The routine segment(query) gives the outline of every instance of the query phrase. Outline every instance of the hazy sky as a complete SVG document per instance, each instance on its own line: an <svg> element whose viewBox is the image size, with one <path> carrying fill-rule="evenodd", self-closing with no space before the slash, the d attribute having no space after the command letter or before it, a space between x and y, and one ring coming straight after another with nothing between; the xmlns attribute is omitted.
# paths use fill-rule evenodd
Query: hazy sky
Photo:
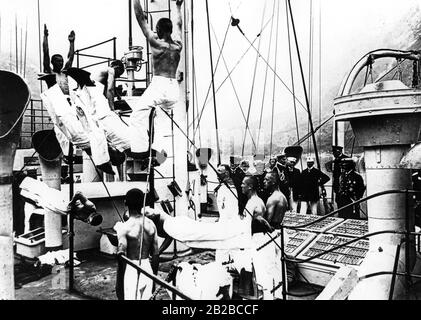
<svg viewBox="0 0 421 320"><path fill-rule="evenodd" d="M313 16L314 66L314 101L318 99L319 32L321 26L321 89L323 94L332 83L338 82L359 58L368 51L379 48L383 40L382 33L402 18L407 12L420 4L421 0L406 0L402 1L390 0L291 0L307 82L309 73L310 10ZM47 23L50 33L50 53L67 54L68 46L67 36L71 29L76 32L76 48L82 48L117 36L117 56L122 57L128 46L128 1L120 0L40 0L41 10L41 24ZM231 14L241 20L240 26L249 39L253 40L259 32L262 22L268 22L274 13L273 36L269 38L271 27L270 22L262 33L260 51L263 56L277 72L286 84L291 88L291 82L286 23L285 0L209 0L209 8L211 22L220 45L224 37ZM266 64L260 58L257 66L253 96L250 95L252 85L256 55L255 50L250 50L232 75L245 114L251 101L251 119L257 121L262 103L266 115L271 113L273 99L277 101L276 111L277 117L275 122L279 126L293 120L292 97L278 79L275 81L276 89L273 96L273 73L268 72L265 99L263 104L264 79L266 72ZM18 27L25 29L26 18L28 22L28 61L39 67L39 42L37 8L37 0L0 0L1 29L0 50L3 58L8 55L10 48L15 48L15 16L17 17ZM194 0L194 11L196 76L198 80L198 100L201 108L209 84L210 76L208 41L205 5L205 0ZM237 100L230 82L226 81L217 96L220 124L222 128L232 126L234 116L236 125L240 125L242 121ZM236 28L229 27L223 55L230 70L249 46L247 41ZM293 57L297 95L304 103L297 65L295 50L293 50ZM215 78L217 88L228 73L221 59ZM135 18L133 24L134 45L145 45ZM212 42L215 63L220 51L213 35ZM111 45L94 53L110 56L112 51ZM211 104L206 109L204 116L213 119ZM277 58L275 63L276 34L278 41ZM209 120L204 125L212 126L213 122ZM279 3L279 19L276 17ZM271 55L267 54L271 44ZM154 0L161 3L167 0ZM303 115L303 109L298 112ZM20 29L18 38L20 43Z"/></svg>

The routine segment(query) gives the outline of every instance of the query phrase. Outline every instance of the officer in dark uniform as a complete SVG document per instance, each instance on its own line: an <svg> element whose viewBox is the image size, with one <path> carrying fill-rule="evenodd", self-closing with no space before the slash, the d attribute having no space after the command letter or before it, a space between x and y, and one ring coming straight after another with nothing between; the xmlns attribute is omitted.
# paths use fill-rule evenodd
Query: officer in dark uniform
<svg viewBox="0 0 421 320"><path fill-rule="evenodd" d="M250 175L249 171L250 165L248 160L243 159L240 163L240 164L234 171L232 175L232 179L234 183L235 187L237 191L238 198L239 214L242 215L248 200L247 196L243 194L241 186L243 180L246 175Z"/></svg>
<svg viewBox="0 0 421 320"><path fill-rule="evenodd" d="M416 193L414 197L415 199L415 224L416 226L421 227L421 194ZM417 191L421 191L421 170L414 170L412 177L413 190Z"/></svg>
<svg viewBox="0 0 421 320"><path fill-rule="evenodd" d="M287 158L285 153L280 153L276 158L277 161L275 166L274 169L278 174L279 178L279 186L280 190L285 196L288 200L290 197L290 187L287 180L287 173L288 169L286 164L287 162Z"/></svg>
<svg viewBox="0 0 421 320"><path fill-rule="evenodd" d="M333 162L333 166L332 170L333 174L333 190L336 196L338 194L339 188L339 180L341 173L341 160L347 158L351 158L343 153L343 147L339 146L332 146L332 150L334 158Z"/></svg>
<svg viewBox="0 0 421 320"><path fill-rule="evenodd" d="M311 214L317 215L317 207L320 197L319 187L323 186L326 183L331 179L324 173L318 169L314 167L314 157L307 157L307 168L302 171L300 179L301 187L301 193L302 197L301 202L301 208L300 212L303 214L307 213L307 205L309 205L311 209Z"/></svg>
<svg viewBox="0 0 421 320"><path fill-rule="evenodd" d="M290 210L297 212L298 202L302 201L301 200L301 194L302 184L300 180L301 174L300 170L294 167L297 163L298 159L294 157L287 157L287 165L286 178L290 191L289 203L290 205Z"/></svg>
<svg viewBox="0 0 421 320"><path fill-rule="evenodd" d="M336 201L339 209L358 200L362 198L364 194L366 188L364 184L364 181L361 175L355 171L355 165L354 161L350 158L346 158L341 160L341 166L342 172L340 176L339 183L339 188L338 192L336 196ZM346 219L360 219L360 206L357 204L339 212L338 217Z"/></svg>

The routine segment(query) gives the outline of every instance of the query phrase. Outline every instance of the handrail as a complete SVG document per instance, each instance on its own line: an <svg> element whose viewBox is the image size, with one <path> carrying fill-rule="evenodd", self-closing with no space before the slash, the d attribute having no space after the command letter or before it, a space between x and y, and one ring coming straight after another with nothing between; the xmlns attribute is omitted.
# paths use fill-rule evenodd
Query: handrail
<svg viewBox="0 0 421 320"><path fill-rule="evenodd" d="M84 69L85 69L95 66L107 63L110 61L109 60L105 61L104 61L96 63L79 68L83 70Z"/></svg>
<svg viewBox="0 0 421 320"><path fill-rule="evenodd" d="M109 42L114 41L118 38L114 37L108 40L106 40L102 42L92 45L91 46L80 49L79 48L76 52L84 51L90 49L104 44Z"/></svg>
<svg viewBox="0 0 421 320"><path fill-rule="evenodd" d="M309 258L305 259L294 259L286 258L286 262L287 261L298 263L305 263L320 257L326 254L337 250L348 245L373 236L383 234L405 234L407 233L398 231L390 230L386 230L384 231L380 231L368 234L365 235L357 238L352 239L349 241L336 246L328 250L324 250L324 251Z"/></svg>
<svg viewBox="0 0 421 320"><path fill-rule="evenodd" d="M284 228L290 230L296 230L300 231L304 228L322 221L332 216L341 211L361 203L377 197L389 194L400 194L402 193L421 194L421 191L409 190L388 190L371 195L354 202L338 209L333 211L330 213L319 218L314 221L301 225L296 226L286 225L281 224L281 228ZM262 249L281 236L281 233L280 233L272 239L269 240L258 248L257 249L258 251ZM370 234L366 234L359 240L366 238L370 236ZM411 235L419 235L419 233L414 232L410 232ZM396 231L395 233L400 233Z"/></svg>
<svg viewBox="0 0 421 320"><path fill-rule="evenodd" d="M113 38L98 43L81 49L76 50L75 52L77 64L77 68L84 69L103 64L108 63L111 61L116 59L116 42L117 38L113 36ZM113 44L113 56L111 57L105 57L101 56L82 53L81 52L109 43L110 42L114 43ZM95 63L82 67L80 65L80 59L81 57L97 59L103 60L103 61Z"/></svg>
<svg viewBox="0 0 421 320"><path fill-rule="evenodd" d="M338 94L338 98L349 94L352 89L354 83L356 78L363 68L370 62L371 58L376 59L386 57L405 58L403 59L420 60L419 51L408 51L389 49L378 49L369 52L362 57L353 67L344 80ZM351 76L353 77L351 80Z"/></svg>
<svg viewBox="0 0 421 320"><path fill-rule="evenodd" d="M105 57L101 56L93 55L78 53L80 55L78 56L85 57L94 58L98 59L107 60L111 59L109 57Z"/></svg>
<svg viewBox="0 0 421 320"><path fill-rule="evenodd" d="M388 191L384 191L365 197L367 198L363 198L345 206L333 211L329 214L325 215L318 219L312 222L301 225L296 226L282 225L284 228L291 229L291 230L303 228L319 222L324 220L336 214L337 213L353 206L377 197L389 194L403 194L407 193L416 194L421 194L421 191L409 190L386 190Z"/></svg>
<svg viewBox="0 0 421 320"><path fill-rule="evenodd" d="M409 236L412 235L420 235L420 233L410 232L407 226L405 231L386 230L367 234L357 238L352 239L349 241L315 255L306 259L292 259L287 257L284 250L285 247L284 242L284 229L292 229L296 230L316 223L324 220L340 211L359 203L367 201L373 198L388 194L400 194L404 193L406 196L406 202L408 203L408 194L420 194L420 191L410 190L388 190L386 191L380 192L354 202L339 209L315 221L299 226L287 226L281 225L280 234L274 238L281 236L281 262L283 266L286 261L298 263L303 263L311 261L326 254L337 250L350 244L366 238L381 234L387 234L385 233L406 235L406 239L404 241L408 242ZM393 275L389 294L389 298L392 299L395 279L396 275L402 275L406 277L410 277L421 278L421 276L411 274L407 269L404 273L396 272L397 260L399 258L400 246L399 245L395 259L395 264L393 272L378 272L366 275L359 278L360 280L376 276L388 274ZM287 278L283 267L282 275L282 293L284 300L288 294L285 283ZM275 240L272 239L266 243L258 249L258 250ZM408 220L408 205L406 207L406 217ZM405 259L409 259L408 255ZM407 260L405 264L409 264Z"/></svg>
<svg viewBox="0 0 421 320"><path fill-rule="evenodd" d="M134 268L138 271L159 284L166 289L170 290L173 293L186 300L193 300L192 298L183 293L179 290L173 286L164 281L158 277L152 274L151 274L143 269L138 265L134 263L124 255L121 255L121 257L125 262L127 264L133 267Z"/></svg>

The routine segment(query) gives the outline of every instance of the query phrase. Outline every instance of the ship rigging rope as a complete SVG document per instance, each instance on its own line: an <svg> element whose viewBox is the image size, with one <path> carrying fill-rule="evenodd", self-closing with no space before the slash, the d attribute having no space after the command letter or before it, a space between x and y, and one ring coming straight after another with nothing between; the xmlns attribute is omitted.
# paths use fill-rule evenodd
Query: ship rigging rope
<svg viewBox="0 0 421 320"><path fill-rule="evenodd" d="M150 128L149 149L149 159L146 184L146 191L144 195L142 211L143 211L142 228L140 240L139 253L139 266L143 265L142 264L142 255L144 242L145 224L146 215L145 214L147 195L149 194L150 182L151 176L153 172L152 163L152 142L154 135L154 119L156 110L152 107L151 114ZM138 289L140 273L138 271L137 276L136 291L135 300L137 300ZM161 110L165 113L167 111Z"/></svg>
<svg viewBox="0 0 421 320"><path fill-rule="evenodd" d="M302 108L307 112L308 112L304 104L296 97L288 86L279 75L279 74L276 73L274 69L270 64L260 53L254 45L254 43L250 41L250 40L241 29L238 24L237 27L237 28L239 31L250 45L250 48L252 48L259 53L259 56L275 75L282 84L293 96Z"/></svg>
<svg viewBox="0 0 421 320"><path fill-rule="evenodd" d="M202 144L201 135L201 131L200 127L195 127L195 124L197 119L195 114L196 110L198 115L199 113L199 109L198 104L199 106L197 91L197 84L196 69L195 56L194 27L194 11L193 0L191 0L191 32L192 54L192 64L193 82L192 86L193 102L193 123L192 121L193 127L193 134L197 129L199 133L199 141L200 147ZM193 136L193 140L195 143L195 133ZM189 125L188 130L191 129ZM188 149L191 149L191 145L190 148Z"/></svg>
<svg viewBox="0 0 421 320"><path fill-rule="evenodd" d="M168 113L164 112L169 118L172 122L179 130L185 137L187 141L191 143L193 147L197 149L196 145L193 142L188 136L185 132L178 124ZM272 235L264 231L264 234L268 236L273 243L282 251L281 246L273 240L277 239L276 238L271 236ZM224 182L224 183L235 198L238 200L238 197L236 193L234 193L226 182ZM209 164L209 165L214 172L218 175L218 173L215 167L210 163ZM244 209L252 218L253 216L251 212L246 208Z"/></svg>
<svg viewBox="0 0 421 320"><path fill-rule="evenodd" d="M256 79L257 69L259 58L259 54L257 54L255 59L255 63L253 75L252 85L250 95L248 110L244 135L242 147L242 157L244 157L245 141L246 143L247 133L248 128L249 130L249 125L250 115L252 104ZM267 0L265 0L262 16L260 29L263 27L264 19L266 11L267 4ZM258 47L258 51L260 51L261 45L262 35L260 38L259 36ZM254 146L255 148L255 143Z"/></svg>
<svg viewBox="0 0 421 320"><path fill-rule="evenodd" d="M235 96L242 115L245 122L246 122L246 117L244 113L240 99L234 83L230 75L230 82L232 86L233 90ZM256 147L256 144L249 126L248 130L250 137L254 146ZM214 28L212 26L212 30L214 34L214 37L218 46L219 49L221 49L220 45L215 32ZM227 72L229 72L229 69L227 63L223 54L221 56L223 60L224 65Z"/></svg>
<svg viewBox="0 0 421 320"><path fill-rule="evenodd" d="M265 24L263 28L261 29L259 33L255 38L252 43L243 53L241 57L239 58L234 66L228 74L224 79L216 90L216 93L220 92L219 91L228 79L230 75L234 72L248 52L251 48L254 43L261 35L271 20L270 18ZM202 107L202 109L200 113L200 117L199 114L197 117L199 118L198 123L199 124L202 117L203 112L209 101L210 100L206 99ZM232 20L232 17L230 17L230 24ZM190 122L189 127L193 124L191 123ZM198 120L197 119L197 118L193 120L194 121Z"/></svg>
<svg viewBox="0 0 421 320"><path fill-rule="evenodd" d="M196 129L195 124L196 115L195 117L196 108L198 113L197 87L196 68L195 59L195 55L194 26L194 2L195 1L191 0L191 36L192 64L192 75L193 79L192 86L192 98L193 104L192 111L193 123L193 127L192 129L194 133ZM201 146L201 132L199 128L199 142ZM193 137L193 141L195 142L195 137ZM190 130L190 127L187 129Z"/></svg>
<svg viewBox="0 0 421 320"><path fill-rule="evenodd" d="M98 176L99 177L100 177L102 183L106 191L108 196L111 201L114 208L121 221L124 222L124 220L119 211L110 193L98 168L97 168L95 163L91 155L88 154L89 157L91 161L94 166L96 172Z"/></svg>
<svg viewBox="0 0 421 320"><path fill-rule="evenodd" d="M271 125L270 146L270 156L272 159L273 151L273 142L274 120L275 104L276 88L276 81L277 67L278 47L279 33L278 35L279 29L279 17L280 7L280 3L278 0L277 15L277 23L275 35L276 36L275 45L274 73L273 80L272 104Z"/></svg>
<svg viewBox="0 0 421 320"><path fill-rule="evenodd" d="M321 169L320 160L318 152L317 142L316 140L312 118L312 114L310 109L310 105L307 91L306 86L303 68L299 47L297 36L291 4L290 0L287 0L293 31L295 42L297 53L301 76L302 80L303 89L305 97L307 109L308 118L310 126L313 143L314 150L316 161L317 166L320 170Z"/></svg>
<svg viewBox="0 0 421 320"><path fill-rule="evenodd" d="M319 93L318 99L319 97L318 103L319 101L319 125L322 121L322 3L323 2L319 1L319 62L319 79L318 83ZM322 136L320 131L319 136L319 145L322 146Z"/></svg>
<svg viewBox="0 0 421 320"><path fill-rule="evenodd" d="M295 91L294 74L293 70L292 49L291 44L290 27L289 20L288 7L287 3L285 0L286 8L286 22L287 26L288 44L289 53L290 65L290 69L292 88L293 96L295 96ZM295 118L296 127L297 135L297 141L300 141L299 129L298 118L296 101L293 97L293 102ZM302 164L302 159L301 162Z"/></svg>
<svg viewBox="0 0 421 320"><path fill-rule="evenodd" d="M214 76L215 76L213 64L213 60L212 45L210 27L210 16L209 11L208 0L205 1L206 5L207 26L208 32L209 49L210 61L212 90L213 96L214 114L214 118L216 133L216 140L217 150L218 164L221 164L221 155L220 146L218 125L217 106L216 100L215 85L215 81Z"/></svg>
<svg viewBox="0 0 421 320"><path fill-rule="evenodd" d="M192 120L194 124L196 120L197 122L197 126L195 130L193 130L193 137L195 137L196 133L200 126L200 122L204 111L204 106L205 106L209 96L211 90L214 83L213 79L218 69L220 60L224 49L228 33L230 29L231 19L231 17L228 22L227 28L225 32L224 38L218 57L215 67L215 68L212 72L212 78L207 90L202 109L200 113L198 113L197 117ZM189 127L189 129L191 125L190 123Z"/></svg>
<svg viewBox="0 0 421 320"><path fill-rule="evenodd" d="M269 68L267 64L266 66L265 75L263 89L262 101L260 113L259 124L258 134L257 141L257 146L254 153L257 154L257 150L260 145L260 137L262 125L263 115L264 106L266 94L266 88ZM270 39L269 43L268 48L267 60L269 60L272 46L271 45L271 41L273 33L273 27L274 21L273 16L274 16L276 0L274 0L273 3L272 11L271 28L269 39Z"/></svg>
<svg viewBox="0 0 421 320"><path fill-rule="evenodd" d="M314 52L314 28L313 5L313 0L310 0L310 11L309 20L310 18L309 27L310 25L309 34L309 73L308 77L309 97L309 102L310 112L313 113L313 72L314 64L313 60ZM312 141L308 140L308 150L311 154L311 142ZM310 121L308 121L308 131L310 131L310 125L311 127Z"/></svg>
<svg viewBox="0 0 421 320"><path fill-rule="evenodd" d="M312 136L312 132L308 132L307 134L295 143L294 142L293 146L297 146L302 144L304 142L309 138ZM327 123L332 119L334 118L334 115L332 115L317 127L314 129L314 133L316 133L318 131Z"/></svg>

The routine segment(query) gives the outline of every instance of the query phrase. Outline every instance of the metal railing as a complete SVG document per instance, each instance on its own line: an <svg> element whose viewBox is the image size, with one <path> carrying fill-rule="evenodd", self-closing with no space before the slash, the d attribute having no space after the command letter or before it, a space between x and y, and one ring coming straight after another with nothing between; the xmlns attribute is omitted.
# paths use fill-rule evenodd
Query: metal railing
<svg viewBox="0 0 421 320"><path fill-rule="evenodd" d="M192 298L182 292L172 285L145 270L140 266L129 259L126 256L122 255L120 257L124 262L137 270L138 276L138 278L140 274L142 274L149 278L155 283L157 283L162 287L170 291L175 295L178 296L183 299L188 300L192 300ZM173 299L175 298L173 295Z"/></svg>
<svg viewBox="0 0 421 320"><path fill-rule="evenodd" d="M282 285L277 287L282 287L282 294L284 301L289 293L286 288L286 283L287 279L285 262L290 262L300 264L309 262L326 254L337 250L348 245L363 239L365 239L382 234L399 234L405 236L397 248L394 265L394 268L392 272L379 272L366 275L360 278L360 280L367 278L383 275L392 274L392 279L389 294L389 299L393 298L394 289L396 276L405 276L407 284L407 286L412 278L421 278L421 275L415 275L410 272L409 244L405 246L406 253L405 256L405 273L397 272L397 269L401 245L404 243L411 244L410 236L416 236L420 237L421 233L413 232L409 230L409 195L421 194L421 191L409 190L389 190L374 194L354 202L336 210L312 222L295 226L281 225L279 234L258 248L257 251L262 249L280 237L282 276ZM325 250L313 256L306 259L292 259L287 257L285 253L284 233L284 229L300 231L306 231L302 229L327 219L344 210L377 197L383 196L389 194L405 194L406 198L405 217L406 222L405 231L387 230L370 233L343 243L328 250ZM320 234L325 234L325 232L321 232Z"/></svg>
<svg viewBox="0 0 421 320"><path fill-rule="evenodd" d="M34 133L40 130L51 129L53 126L51 119L43 106L42 100L38 99L31 99L29 106L23 117L22 127L19 145L18 148L21 149L28 149L32 148L32 143L31 139Z"/></svg>
<svg viewBox="0 0 421 320"><path fill-rule="evenodd" d="M117 54L116 43L117 38L113 36L113 38L101 42L75 51L76 58L77 68L84 69L86 69L95 66L107 63L108 64L108 66L111 61L116 59ZM113 49L112 57L107 57L89 54L84 53L80 53L109 43L112 42ZM80 57L81 59L81 57L97 59L102 60L102 61L91 64L84 66L81 67Z"/></svg>

